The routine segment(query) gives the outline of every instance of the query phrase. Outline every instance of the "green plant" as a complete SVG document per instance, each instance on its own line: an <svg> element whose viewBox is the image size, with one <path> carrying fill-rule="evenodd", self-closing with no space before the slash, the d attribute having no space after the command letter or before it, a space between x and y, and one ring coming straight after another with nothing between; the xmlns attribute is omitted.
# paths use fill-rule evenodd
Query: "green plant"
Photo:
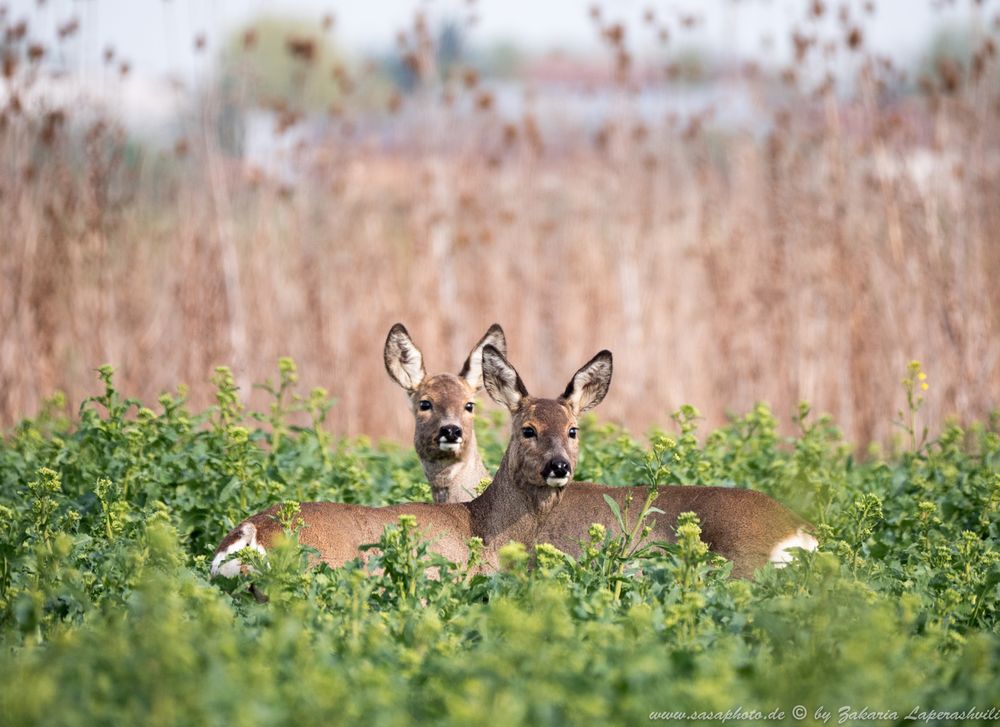
<svg viewBox="0 0 1000 727"><path fill-rule="evenodd" d="M944 427L941 435L894 459L855 460L830 421L799 407L794 437L779 437L775 415L761 405L698 441L694 409L684 408L674 417L679 435L656 432L643 444L619 429L584 420L582 465L663 487L697 478L701 483L760 488L800 508L817 523L823 547L780 570L767 566L751 581L730 580L729 565L708 550L695 517L680 515L673 544L643 544L644 519L655 507L655 498L613 507L617 528L592 527L577 561L546 544L502 547L500 573L480 573L482 542L471 542L469 564L452 564L437 556L407 518L390 526L352 563L331 570L299 543L299 497L381 503L423 494L420 464L409 448L330 438L321 428L329 403L319 392L297 400L290 362L283 362L266 411L245 411L230 374L217 374L218 403L204 412L187 411L183 390L160 398L158 413L118 394L110 370L100 371L105 393L86 403L77 421L47 416L18 424L0 444L0 711L14 724L287 722L468 723L488 718L514 724L553 724L571 721L637 722L665 709L696 713L783 710L865 704L905 715L916 705L950 710L992 704L1000 662L1000 422ZM239 557L253 569L233 579L208 580L208 559L217 541L243 516L274 502L286 537L264 556L248 550ZM488 453L503 451L504 431L494 423L477 432ZM269 598L258 603L249 585Z"/></svg>

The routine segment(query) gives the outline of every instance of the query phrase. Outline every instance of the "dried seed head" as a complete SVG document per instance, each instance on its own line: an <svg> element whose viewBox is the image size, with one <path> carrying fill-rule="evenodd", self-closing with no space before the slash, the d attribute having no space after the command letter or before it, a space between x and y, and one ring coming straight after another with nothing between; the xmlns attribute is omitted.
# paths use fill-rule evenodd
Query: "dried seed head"
<svg viewBox="0 0 1000 727"><path fill-rule="evenodd" d="M846 40L847 45L851 50L855 50L859 49L863 41L863 34L859 26L853 26L849 31Z"/></svg>
<svg viewBox="0 0 1000 727"><path fill-rule="evenodd" d="M276 136L281 136L302 119L302 113L288 109L283 109L278 115L275 122L274 132Z"/></svg>
<svg viewBox="0 0 1000 727"><path fill-rule="evenodd" d="M511 123L506 123L503 128L503 142L505 146L511 146L517 141L518 135L518 131L517 126Z"/></svg>
<svg viewBox="0 0 1000 727"><path fill-rule="evenodd" d="M78 19L74 17L63 23L57 26L57 33L60 40L64 40L73 35L79 30L80 24Z"/></svg>
<svg viewBox="0 0 1000 727"><path fill-rule="evenodd" d="M603 36L610 44L618 46L622 45L624 43L625 33L625 27L620 23L616 23L606 27L603 31Z"/></svg>
<svg viewBox="0 0 1000 727"><path fill-rule="evenodd" d="M478 110L485 112L490 111L494 105L494 97L490 92L484 91L477 96L476 101L476 106Z"/></svg>
<svg viewBox="0 0 1000 727"><path fill-rule="evenodd" d="M310 63L316 58L317 48L315 40L311 38L302 36L290 36L286 38L286 51L293 57L306 63Z"/></svg>
<svg viewBox="0 0 1000 727"><path fill-rule="evenodd" d="M64 112L59 110L49 112L44 116L41 130L39 135L41 142L47 146L51 146L54 142L65 121L65 116Z"/></svg>
<svg viewBox="0 0 1000 727"><path fill-rule="evenodd" d="M938 61L937 70L942 82L943 90L947 93L951 94L956 92L960 88L962 81L962 71L961 67L954 59L947 57L943 57Z"/></svg>
<svg viewBox="0 0 1000 727"><path fill-rule="evenodd" d="M418 77L423 77L423 64L419 55L413 52L409 52L403 55L403 61L406 66L412 73Z"/></svg>
<svg viewBox="0 0 1000 727"><path fill-rule="evenodd" d="M544 145L540 129L534 116L530 114L526 114L523 119L522 123L523 131L525 137L535 153L540 155L544 150Z"/></svg>
<svg viewBox="0 0 1000 727"><path fill-rule="evenodd" d="M606 124L597 131L594 137L594 144L601 153L607 152L609 146L612 129L610 125Z"/></svg>
<svg viewBox="0 0 1000 727"><path fill-rule="evenodd" d="M28 26L26 20L22 20L17 23L8 27L5 32L5 39L8 43L12 43L20 41L24 39L27 33Z"/></svg>
<svg viewBox="0 0 1000 727"><path fill-rule="evenodd" d="M809 50L816 42L816 36L808 36L795 29L792 33L792 38L794 50L794 54L796 62L800 62L804 61Z"/></svg>

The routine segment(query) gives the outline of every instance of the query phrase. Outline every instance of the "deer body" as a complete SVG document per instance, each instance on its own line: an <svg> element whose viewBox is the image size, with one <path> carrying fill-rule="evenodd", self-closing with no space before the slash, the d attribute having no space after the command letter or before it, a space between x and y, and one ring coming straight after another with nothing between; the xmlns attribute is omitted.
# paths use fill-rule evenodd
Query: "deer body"
<svg viewBox="0 0 1000 727"><path fill-rule="evenodd" d="M653 505L664 513L648 515L647 523L653 527L648 540L674 542L677 519L682 512L695 512L701 523L703 540L712 551L733 561L733 577L750 578L756 569L770 562L780 565L787 563L793 555L786 548L799 547L814 551L818 542L808 531L808 523L767 495L752 490L706 486L665 486L660 488ZM548 542L576 558L581 554L580 541L586 537L590 523L602 524L611 532L618 532L619 526L603 496L611 496L625 516L626 501L631 497L626 527L634 527L636 517L648 495L648 487L614 487L574 481L537 533L538 542Z"/></svg>
<svg viewBox="0 0 1000 727"><path fill-rule="evenodd" d="M379 541L385 526L397 522L400 515L411 515L416 518L421 535L429 541L430 550L458 564L468 559L467 541L474 536L484 541L483 568L490 571L498 568L498 547L513 540L529 545L535 540L539 523L555 504L554 495L534 500L519 493L505 459L493 481L483 494L468 503L446 504L411 503L377 508L330 502L301 503L298 515L304 525L299 534L299 543L318 550L321 560L336 568L360 555L359 546ZM283 533L276 516L277 507L272 507L247 519L225 537L216 550L212 564L212 575L235 576L243 565L231 556L247 546L265 553Z"/></svg>
<svg viewBox="0 0 1000 727"><path fill-rule="evenodd" d="M298 514L303 526L299 535L300 543L317 549L320 559L335 567L359 556L359 546L377 541L386 525L396 522L401 514L414 516L421 534L429 540L431 550L459 563L468 559L467 541L475 536L484 540L484 570L496 570L499 547L513 540L531 546L541 526L559 502L576 462L576 414L596 405L605 395L611 374L611 353L603 352L578 371L559 399L531 399L514 369L496 348L487 343L479 348L484 383L494 399L508 405L513 413L514 433L495 477L483 493L469 502L456 504L406 504L377 508L327 502L301 503ZM282 533L276 518L276 506L244 520L223 539L213 555L211 575L233 576L246 568L235 555L246 547L265 553ZM521 435L530 428L534 435L529 439Z"/></svg>

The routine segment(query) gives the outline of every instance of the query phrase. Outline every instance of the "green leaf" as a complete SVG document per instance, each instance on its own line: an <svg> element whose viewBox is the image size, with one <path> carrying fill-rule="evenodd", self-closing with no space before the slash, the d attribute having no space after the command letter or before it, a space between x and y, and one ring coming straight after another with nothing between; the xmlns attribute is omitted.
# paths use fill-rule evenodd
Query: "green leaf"
<svg viewBox="0 0 1000 727"><path fill-rule="evenodd" d="M603 498L611 510L622 532L626 531L626 528L618 503L608 495L604 493Z"/></svg>

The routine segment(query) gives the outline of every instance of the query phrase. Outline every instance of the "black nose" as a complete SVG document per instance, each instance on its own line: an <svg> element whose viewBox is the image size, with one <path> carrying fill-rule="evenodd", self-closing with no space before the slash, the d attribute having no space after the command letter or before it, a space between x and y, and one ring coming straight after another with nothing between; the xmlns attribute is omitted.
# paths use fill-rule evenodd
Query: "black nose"
<svg viewBox="0 0 1000 727"><path fill-rule="evenodd" d="M549 461L542 473L543 477L547 478L551 477L560 478L568 477L571 469L569 462L564 459L558 458Z"/></svg>
<svg viewBox="0 0 1000 727"><path fill-rule="evenodd" d="M449 443L458 443L462 438L462 431L461 427L454 425L445 425L440 428L439 433L439 440Z"/></svg>

